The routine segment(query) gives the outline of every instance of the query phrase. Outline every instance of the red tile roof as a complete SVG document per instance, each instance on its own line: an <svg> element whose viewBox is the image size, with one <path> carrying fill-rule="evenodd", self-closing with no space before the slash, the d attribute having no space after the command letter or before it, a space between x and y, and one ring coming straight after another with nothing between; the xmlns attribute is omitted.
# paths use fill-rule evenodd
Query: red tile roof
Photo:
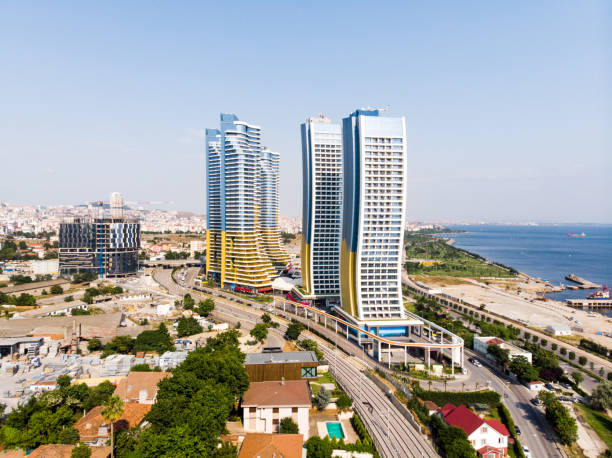
<svg viewBox="0 0 612 458"><path fill-rule="evenodd" d="M468 436L474 432L478 427L482 425L484 421L468 408L464 405L461 405L449 411L444 416L445 421L450 425L459 427L465 431Z"/></svg>
<svg viewBox="0 0 612 458"><path fill-rule="evenodd" d="M97 406L92 409L84 416L77 420L74 426L79 433L80 439L84 441L94 441L101 437L104 438L110 436L110 432L108 429L105 434L99 435L99 427L107 425L101 414L103 406ZM128 403L124 403L124 412L121 418L114 423L114 427L115 431L122 429L128 429L139 425L143 420L145 416L152 408L151 404Z"/></svg>
<svg viewBox="0 0 612 458"><path fill-rule="evenodd" d="M464 405L462 405L455 407L451 404L447 404L440 410L447 424L459 427L465 431L468 436L469 436L483 424L487 424L501 434L506 436L510 435L506 427L496 419L484 420L477 415Z"/></svg>
<svg viewBox="0 0 612 458"><path fill-rule="evenodd" d="M483 447L477 450L478 455L481 456L489 456L491 455L487 455L492 453L501 457L507 456L506 455L504 449L505 448L498 448L491 446L483 446Z"/></svg>
<svg viewBox="0 0 612 458"><path fill-rule="evenodd" d="M502 423L495 419L489 419L484 421L486 422L486 423L497 431L501 434L506 436L510 436L510 434L507 429L505 425L502 424Z"/></svg>
<svg viewBox="0 0 612 458"><path fill-rule="evenodd" d="M498 339L500 338L493 338L486 342L489 345L500 345L504 343L503 340Z"/></svg>
<svg viewBox="0 0 612 458"><path fill-rule="evenodd" d="M311 407L310 391L307 381L303 380L281 382L277 381L251 382L248 390L243 396L242 407L276 407L280 406L303 407Z"/></svg>
<svg viewBox="0 0 612 458"><path fill-rule="evenodd" d="M27 458L71 458L72 451L75 445L51 444L45 444L47 445L42 445L35 449ZM111 446L96 446L90 447L91 453L91 458L108 458L111 454Z"/></svg>
<svg viewBox="0 0 612 458"><path fill-rule="evenodd" d="M171 372L130 372L127 377L120 381L114 393L114 394L119 396L123 401L130 402L139 402L140 390L146 390L147 392L146 399L150 401L156 398L158 387L158 383L162 380L171 376Z"/></svg>
<svg viewBox="0 0 612 458"><path fill-rule="evenodd" d="M250 433L245 436L238 458L275 458L279 457L288 458L302 458L303 436L300 434L276 434Z"/></svg>

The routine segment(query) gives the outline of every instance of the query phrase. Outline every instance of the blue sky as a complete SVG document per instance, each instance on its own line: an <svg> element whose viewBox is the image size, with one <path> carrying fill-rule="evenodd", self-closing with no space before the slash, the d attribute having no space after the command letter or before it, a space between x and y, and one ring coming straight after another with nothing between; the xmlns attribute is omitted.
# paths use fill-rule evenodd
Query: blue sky
<svg viewBox="0 0 612 458"><path fill-rule="evenodd" d="M409 151L409 215L411 220L586 222L612 222L610 179L612 168L612 3L605 1L554 1L526 2L318 2L1 2L0 7L0 154L5 170L0 181L0 200L16 203L61 204L106 198L111 191L121 191L127 200L173 200L172 208L202 213L205 207L204 164L200 134L202 127L217 127L219 112L235 112L241 119L261 125L266 146L281 153L281 215L301 214L300 122L321 112L337 120L356 108L390 106L389 116L406 116Z"/></svg>

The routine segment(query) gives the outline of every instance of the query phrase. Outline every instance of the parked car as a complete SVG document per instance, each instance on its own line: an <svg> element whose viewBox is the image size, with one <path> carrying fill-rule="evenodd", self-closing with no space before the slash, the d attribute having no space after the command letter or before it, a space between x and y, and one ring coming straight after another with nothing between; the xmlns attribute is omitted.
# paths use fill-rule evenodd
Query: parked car
<svg viewBox="0 0 612 458"><path fill-rule="evenodd" d="M515 427L515 431L517 435L521 435L521 431L519 427L517 425L513 426Z"/></svg>
<svg viewBox="0 0 612 458"><path fill-rule="evenodd" d="M572 387L569 383L565 382L560 383L561 386L566 389L572 389Z"/></svg>
<svg viewBox="0 0 612 458"><path fill-rule="evenodd" d="M556 389L552 384L548 383L546 385L545 383L545 388L549 390L550 391L554 391L552 392L556 391Z"/></svg>
<svg viewBox="0 0 612 458"><path fill-rule="evenodd" d="M531 458L531 456L529 448L527 446L523 445L522 447L525 458Z"/></svg>
<svg viewBox="0 0 612 458"><path fill-rule="evenodd" d="M537 398L533 398L529 401L535 406L540 406L541 404L540 400Z"/></svg>

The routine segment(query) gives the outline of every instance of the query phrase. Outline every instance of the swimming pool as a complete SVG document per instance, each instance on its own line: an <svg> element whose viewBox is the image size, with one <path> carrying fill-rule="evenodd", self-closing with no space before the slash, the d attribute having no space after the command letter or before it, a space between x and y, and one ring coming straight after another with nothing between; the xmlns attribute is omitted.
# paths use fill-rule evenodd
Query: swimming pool
<svg viewBox="0 0 612 458"><path fill-rule="evenodd" d="M329 437L332 438L336 437L338 439L345 438L342 426L340 422L327 422L326 425Z"/></svg>

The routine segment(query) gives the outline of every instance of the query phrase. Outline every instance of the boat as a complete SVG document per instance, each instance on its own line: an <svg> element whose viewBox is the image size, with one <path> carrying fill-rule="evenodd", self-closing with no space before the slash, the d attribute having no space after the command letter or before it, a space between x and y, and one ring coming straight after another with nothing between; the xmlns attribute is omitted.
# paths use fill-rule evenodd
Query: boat
<svg viewBox="0 0 612 458"><path fill-rule="evenodd" d="M592 293L587 296L587 299L609 299L610 297L609 287L605 286L600 290L598 290Z"/></svg>
<svg viewBox="0 0 612 458"><path fill-rule="evenodd" d="M579 234L576 234L570 233L569 232L568 237L576 237L585 238L586 236L587 235L583 232Z"/></svg>

